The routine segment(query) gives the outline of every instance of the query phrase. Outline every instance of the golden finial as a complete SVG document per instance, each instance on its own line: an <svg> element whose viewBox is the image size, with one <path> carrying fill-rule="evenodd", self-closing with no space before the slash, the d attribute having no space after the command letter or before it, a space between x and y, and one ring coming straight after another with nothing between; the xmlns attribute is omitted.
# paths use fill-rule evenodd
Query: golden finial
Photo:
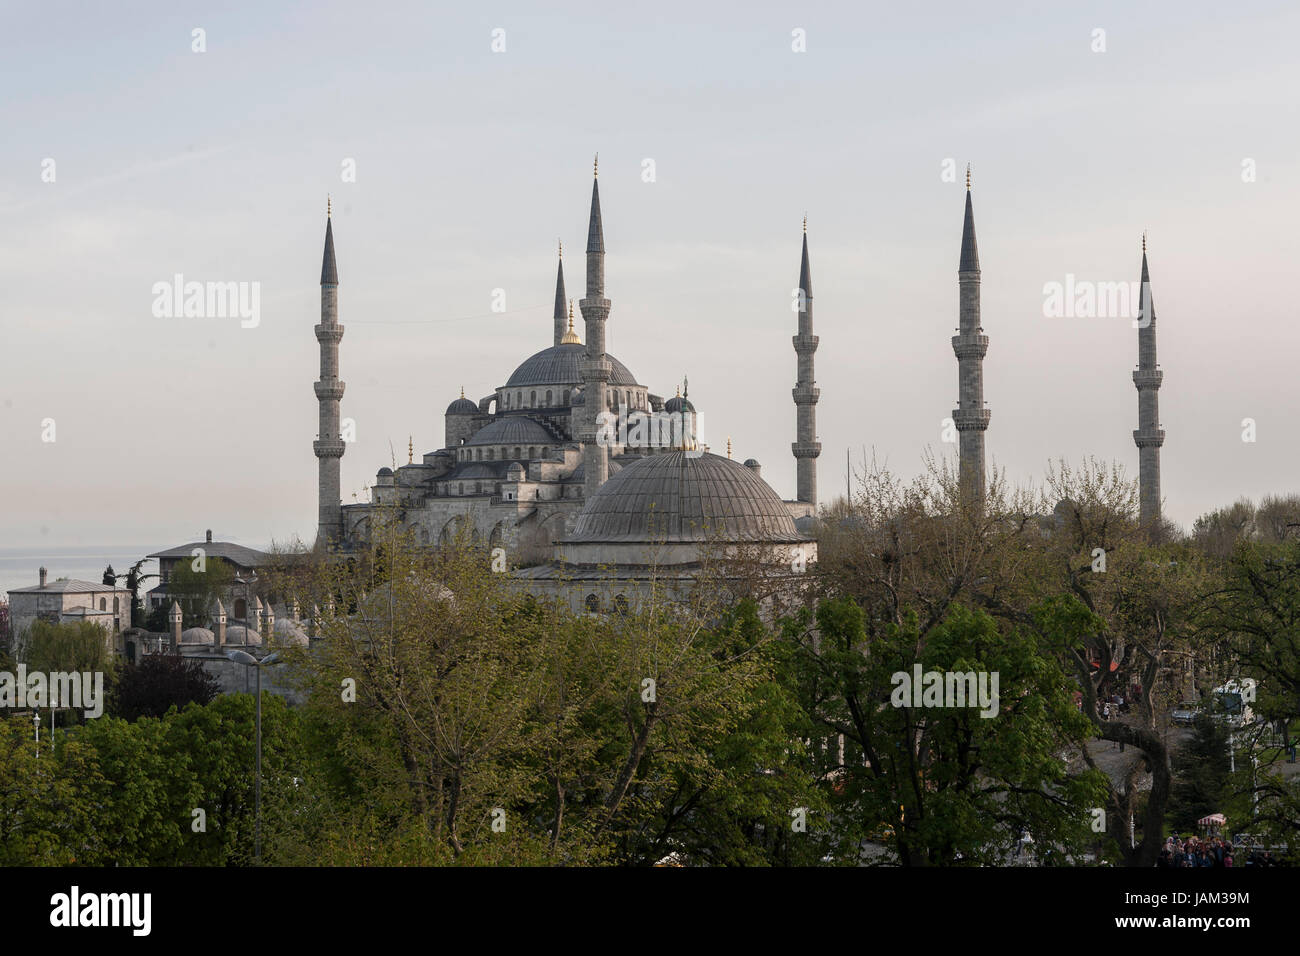
<svg viewBox="0 0 1300 956"><path fill-rule="evenodd" d="M1147 250L1146 245L1146 239L1147 235L1145 229L1142 234L1142 250L1145 256Z"/></svg>
<svg viewBox="0 0 1300 956"><path fill-rule="evenodd" d="M803 219L803 232L805 236L807 232L807 213L805 212Z"/></svg>
<svg viewBox="0 0 1300 956"><path fill-rule="evenodd" d="M408 436L408 464L413 464L413 436Z"/></svg>
<svg viewBox="0 0 1300 956"><path fill-rule="evenodd" d="M971 166L969 162L966 169L966 187L969 191L971 187Z"/></svg>
<svg viewBox="0 0 1300 956"><path fill-rule="evenodd" d="M593 166L593 176L594 178L598 177L598 151L595 155Z"/></svg>
<svg viewBox="0 0 1300 956"><path fill-rule="evenodd" d="M579 339L574 329L573 306L573 301L571 298L569 302L568 323L568 328L561 340L561 344L581 344Z"/></svg>
<svg viewBox="0 0 1300 956"><path fill-rule="evenodd" d="M562 245L562 240L557 239L558 247L558 254L560 259L562 259L563 252Z"/></svg>
<svg viewBox="0 0 1300 956"><path fill-rule="evenodd" d="M732 457L732 440L730 435L727 440L727 458L730 460Z"/></svg>
<svg viewBox="0 0 1300 956"><path fill-rule="evenodd" d="M327 218L331 218L332 212L332 200L331 196L327 193Z"/></svg>
<svg viewBox="0 0 1300 956"><path fill-rule="evenodd" d="M460 398L463 399L465 398L465 393L463 385L460 388Z"/></svg>
<svg viewBox="0 0 1300 956"><path fill-rule="evenodd" d="M676 397L680 398L681 396L681 386L677 384L676 389Z"/></svg>

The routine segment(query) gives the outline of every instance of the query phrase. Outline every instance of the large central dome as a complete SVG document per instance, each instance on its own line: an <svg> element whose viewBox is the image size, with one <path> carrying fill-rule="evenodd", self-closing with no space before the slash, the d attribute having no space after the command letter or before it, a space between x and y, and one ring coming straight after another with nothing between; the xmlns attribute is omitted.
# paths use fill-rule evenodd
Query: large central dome
<svg viewBox="0 0 1300 956"><path fill-rule="evenodd" d="M638 459L607 480L584 506L566 543L627 542L703 542L712 540L738 542L795 543L805 541L783 501L751 468L715 454L674 451Z"/></svg>
<svg viewBox="0 0 1300 956"><path fill-rule="evenodd" d="M545 349L528 358L511 375L505 387L544 385L577 385L582 383L581 363L586 354L586 346L579 344L563 344ZM611 365L610 384L624 386L638 385L632 373L618 360L607 353L605 357Z"/></svg>

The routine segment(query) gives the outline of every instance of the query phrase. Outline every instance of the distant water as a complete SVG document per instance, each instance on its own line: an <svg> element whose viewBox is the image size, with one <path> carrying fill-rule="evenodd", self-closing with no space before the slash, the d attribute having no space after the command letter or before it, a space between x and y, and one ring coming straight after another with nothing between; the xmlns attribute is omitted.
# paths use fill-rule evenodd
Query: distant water
<svg viewBox="0 0 1300 956"><path fill-rule="evenodd" d="M22 548L0 548L0 596L11 589L39 585L39 567L46 566L48 582L63 577L101 583L106 567L111 564L117 574L122 575L136 562L152 552L163 550L168 546L78 546L80 547ZM159 563L155 560L149 560L141 567L144 574L157 573ZM144 581L142 593L157 584L157 578ZM118 586L125 587L125 579L119 578Z"/></svg>

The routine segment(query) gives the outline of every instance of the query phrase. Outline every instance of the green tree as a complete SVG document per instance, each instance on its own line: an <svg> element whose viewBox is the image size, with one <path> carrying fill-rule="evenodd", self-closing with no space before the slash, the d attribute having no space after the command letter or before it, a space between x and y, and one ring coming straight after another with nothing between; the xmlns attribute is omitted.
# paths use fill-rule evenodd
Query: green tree
<svg viewBox="0 0 1300 956"><path fill-rule="evenodd" d="M1230 793L1228 744L1228 730L1222 722L1202 713L1195 720L1193 737L1183 747L1173 761L1178 778L1173 787L1169 808L1170 824L1180 831L1195 830L1198 820L1207 815L1226 810L1225 801Z"/></svg>

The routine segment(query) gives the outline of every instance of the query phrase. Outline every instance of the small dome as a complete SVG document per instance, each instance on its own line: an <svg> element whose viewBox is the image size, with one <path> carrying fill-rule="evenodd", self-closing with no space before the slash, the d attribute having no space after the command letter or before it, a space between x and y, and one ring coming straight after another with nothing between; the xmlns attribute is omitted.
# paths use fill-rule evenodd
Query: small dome
<svg viewBox="0 0 1300 956"><path fill-rule="evenodd" d="M211 645L215 644L215 634L210 629L199 627L193 627L183 631L180 636L180 643L190 645L199 645L204 644Z"/></svg>
<svg viewBox="0 0 1300 956"><path fill-rule="evenodd" d="M670 413L688 413L693 414L697 411L688 398L678 395L667 400L664 405L664 411Z"/></svg>
<svg viewBox="0 0 1300 956"><path fill-rule="evenodd" d="M293 646L307 646L310 638L300 625L288 619L276 619L274 626L274 631L277 642Z"/></svg>
<svg viewBox="0 0 1300 956"><path fill-rule="evenodd" d="M451 403L448 407L445 414L449 416L454 415L475 415L479 414L479 409L476 403L462 396Z"/></svg>
<svg viewBox="0 0 1300 956"><path fill-rule="evenodd" d="M466 445L547 444L554 444L558 441L542 425L530 418L522 416L510 416L493 422L477 432L467 441Z"/></svg>
<svg viewBox="0 0 1300 956"><path fill-rule="evenodd" d="M760 466L760 464L757 460L753 458L749 458L743 462L745 467L751 468L755 468Z"/></svg>
<svg viewBox="0 0 1300 956"><path fill-rule="evenodd" d="M226 643L233 645L259 645L263 642L261 636L257 631L249 629L242 625L234 625L227 628Z"/></svg>
<svg viewBox="0 0 1300 956"><path fill-rule="evenodd" d="M377 477L392 477L394 473L391 468L385 466L380 469L377 473Z"/></svg>
<svg viewBox="0 0 1300 956"><path fill-rule="evenodd" d="M510 480L517 481L523 480L525 476L525 470L519 462L512 462L506 473Z"/></svg>

